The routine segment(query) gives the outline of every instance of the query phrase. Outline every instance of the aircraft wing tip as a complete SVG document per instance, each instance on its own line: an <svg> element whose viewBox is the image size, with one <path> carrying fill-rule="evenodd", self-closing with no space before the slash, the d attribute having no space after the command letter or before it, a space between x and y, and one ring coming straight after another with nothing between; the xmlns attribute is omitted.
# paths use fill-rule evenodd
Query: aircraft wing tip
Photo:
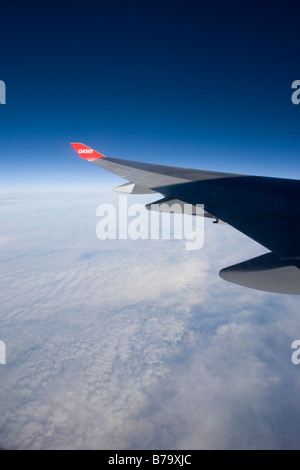
<svg viewBox="0 0 300 470"><path fill-rule="evenodd" d="M105 158L105 156L96 151L82 143L71 143L71 145L81 158L88 160L93 160L101 158Z"/></svg>

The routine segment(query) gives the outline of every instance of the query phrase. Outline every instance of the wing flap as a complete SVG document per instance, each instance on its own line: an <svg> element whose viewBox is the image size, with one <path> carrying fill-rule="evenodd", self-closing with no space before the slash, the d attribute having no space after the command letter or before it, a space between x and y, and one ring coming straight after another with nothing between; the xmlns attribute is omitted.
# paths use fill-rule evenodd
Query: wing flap
<svg viewBox="0 0 300 470"><path fill-rule="evenodd" d="M204 210L203 205L197 205L188 204L178 199L169 198L163 198L157 201L150 203L145 206L147 210L168 213L186 214L191 215L201 216L206 218L215 219L215 222L224 223L211 214Z"/></svg>
<svg viewBox="0 0 300 470"><path fill-rule="evenodd" d="M133 182L129 182L114 188L114 191L117 192L127 194L149 194L154 193L156 192L152 190L139 185Z"/></svg>

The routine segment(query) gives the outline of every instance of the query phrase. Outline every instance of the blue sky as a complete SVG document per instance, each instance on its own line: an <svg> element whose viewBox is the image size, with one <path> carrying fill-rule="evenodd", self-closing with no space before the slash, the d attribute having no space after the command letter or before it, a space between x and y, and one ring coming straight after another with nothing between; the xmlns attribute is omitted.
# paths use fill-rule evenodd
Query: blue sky
<svg viewBox="0 0 300 470"><path fill-rule="evenodd" d="M182 1L164 2L132 1L114 1L93 3L61 2L58 7L17 3L1 8L1 77L7 85L7 104L0 107L1 142L0 149L2 185L100 184L109 177L80 161L68 143L72 141L82 141L109 156L182 166L298 178L300 173L299 152L299 135L300 109L291 102L291 83L299 77L299 31L297 17L290 3L216 2L211 6L206 2Z"/></svg>

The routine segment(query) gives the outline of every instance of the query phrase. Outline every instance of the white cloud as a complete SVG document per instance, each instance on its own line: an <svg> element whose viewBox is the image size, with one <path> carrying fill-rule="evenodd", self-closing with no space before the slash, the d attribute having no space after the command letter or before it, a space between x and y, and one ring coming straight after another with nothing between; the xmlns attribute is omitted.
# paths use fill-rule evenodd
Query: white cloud
<svg viewBox="0 0 300 470"><path fill-rule="evenodd" d="M206 223L205 248L198 252L184 251L184 241L99 241L96 236L96 207L108 195L79 194L69 193L10 196L9 204L2 205L3 234L0 241L3 252L0 275L2 304L0 339L7 343L7 364L0 366L2 388L0 402L0 446L8 448L111 448L294 448L298 446L296 436L299 411L297 403L298 369L291 362L291 342L299 336L298 298L257 292L226 283L218 277L218 269L262 253L263 249L229 227Z"/></svg>

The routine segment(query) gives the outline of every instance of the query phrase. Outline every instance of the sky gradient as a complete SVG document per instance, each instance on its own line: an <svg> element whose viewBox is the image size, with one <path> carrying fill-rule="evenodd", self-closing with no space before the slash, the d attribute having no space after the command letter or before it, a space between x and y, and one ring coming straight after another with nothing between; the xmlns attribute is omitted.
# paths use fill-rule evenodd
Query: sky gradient
<svg viewBox="0 0 300 470"><path fill-rule="evenodd" d="M7 85L7 104L0 107L1 148L1 185L72 184L101 183L108 175L90 168L78 159L69 145L72 141L83 142L108 156L174 165L241 173L289 177L298 177L300 173L299 155L299 136L300 108L291 103L291 83L299 77L299 32L297 15L290 2L215 2L209 6L207 2L181 1L166 2L134 1L123 2L113 0L109 2L61 2L57 8L51 4L31 7L29 3L14 2L2 7L1 46L1 77Z"/></svg>

